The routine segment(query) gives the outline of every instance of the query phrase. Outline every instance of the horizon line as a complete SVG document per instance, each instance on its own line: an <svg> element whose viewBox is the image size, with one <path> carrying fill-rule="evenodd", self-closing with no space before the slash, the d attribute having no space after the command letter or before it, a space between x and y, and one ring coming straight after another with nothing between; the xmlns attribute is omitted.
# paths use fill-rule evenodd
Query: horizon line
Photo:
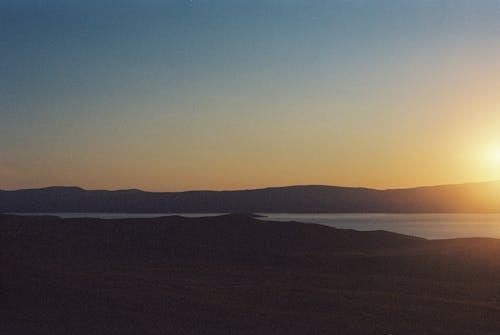
<svg viewBox="0 0 500 335"><path fill-rule="evenodd" d="M417 186L409 187L397 187L381 188L362 186L326 185L328 184L299 184L279 186L271 186L252 188L230 189L199 189L176 191L151 191L138 188L120 188L116 189L88 188L72 185L55 185L39 187L12 189L0 189L0 191L5 192L25 191L36 190L61 189L78 189L84 191L106 191L110 192L131 191L150 193L178 193L201 192L227 192L250 191L291 188L308 187L326 187L352 189L362 189L379 191L402 190L423 189L421 188L441 187L458 186L496 183L500 183L500 180L487 180L485 181L463 182Z"/></svg>

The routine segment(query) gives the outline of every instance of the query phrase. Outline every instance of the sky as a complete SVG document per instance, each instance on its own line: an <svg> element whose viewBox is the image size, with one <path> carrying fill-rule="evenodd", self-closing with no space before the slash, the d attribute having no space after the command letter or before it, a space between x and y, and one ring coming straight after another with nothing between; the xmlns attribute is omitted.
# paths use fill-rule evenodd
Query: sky
<svg viewBox="0 0 500 335"><path fill-rule="evenodd" d="M303 184L317 184L387 188L497 180L500 176L500 0L441 1L379 0L219 0L215 1L105 0L1 0L0 5L0 189L32 188L53 185L76 185L91 189L139 189L159 191L242 189Z"/></svg>

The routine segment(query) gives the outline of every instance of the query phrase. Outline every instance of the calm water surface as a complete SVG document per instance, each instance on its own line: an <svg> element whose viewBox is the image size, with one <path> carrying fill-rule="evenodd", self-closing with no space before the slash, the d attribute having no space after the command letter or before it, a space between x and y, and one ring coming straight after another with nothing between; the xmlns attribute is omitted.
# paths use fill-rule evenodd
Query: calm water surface
<svg viewBox="0 0 500 335"><path fill-rule="evenodd" d="M283 221L288 221L292 220L302 222L315 223L338 228L344 228L364 231L371 230L385 230L410 235L433 239L468 237L487 237L500 238L500 214L269 214L269 219Z"/></svg>
<svg viewBox="0 0 500 335"><path fill-rule="evenodd" d="M320 224L327 226L365 231L370 230L384 230L432 239L468 237L487 237L500 238L500 214L319 214L263 213L267 220L286 221L296 221ZM135 214L123 213L43 213L67 218L85 217L110 218L148 218L172 215L180 215L188 217L213 216L223 213L174 213ZM42 213L29 213L38 215Z"/></svg>

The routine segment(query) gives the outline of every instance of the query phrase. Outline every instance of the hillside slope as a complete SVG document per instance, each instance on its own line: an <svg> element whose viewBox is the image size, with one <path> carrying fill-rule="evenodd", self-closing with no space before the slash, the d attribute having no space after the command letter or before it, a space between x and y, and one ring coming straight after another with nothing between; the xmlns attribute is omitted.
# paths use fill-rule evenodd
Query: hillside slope
<svg viewBox="0 0 500 335"><path fill-rule="evenodd" d="M56 217L27 217L0 215L0 227L2 298L0 333L5 334L293 334L318 333L367 334L497 334L500 330L500 256L500 241L493 239L428 240L380 231L360 232L292 222L268 222L241 215L201 218L168 217L136 220L61 219Z"/></svg>

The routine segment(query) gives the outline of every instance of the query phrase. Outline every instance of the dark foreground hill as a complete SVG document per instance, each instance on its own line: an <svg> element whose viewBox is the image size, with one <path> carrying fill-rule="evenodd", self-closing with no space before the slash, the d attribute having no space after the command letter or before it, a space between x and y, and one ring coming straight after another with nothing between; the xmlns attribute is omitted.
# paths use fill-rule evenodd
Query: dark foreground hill
<svg viewBox="0 0 500 335"><path fill-rule="evenodd" d="M86 190L76 187L56 187L11 191L0 191L0 213L34 212L122 212L163 213L210 212L214 213L233 212L287 212L291 213L306 212L349 212L353 213L360 212L434 212L500 212L500 182L480 183L425 187L406 189L379 190L364 188L356 188L329 186L297 186L235 191L146 192L138 190L122 190L116 191Z"/></svg>
<svg viewBox="0 0 500 335"><path fill-rule="evenodd" d="M468 334L499 334L500 327L500 240L489 239L427 240L382 231L360 232L299 223L268 222L241 215L201 218L168 217L153 219L102 220L96 219L62 219L55 217L27 217L0 215L1 291L0 334Z"/></svg>

